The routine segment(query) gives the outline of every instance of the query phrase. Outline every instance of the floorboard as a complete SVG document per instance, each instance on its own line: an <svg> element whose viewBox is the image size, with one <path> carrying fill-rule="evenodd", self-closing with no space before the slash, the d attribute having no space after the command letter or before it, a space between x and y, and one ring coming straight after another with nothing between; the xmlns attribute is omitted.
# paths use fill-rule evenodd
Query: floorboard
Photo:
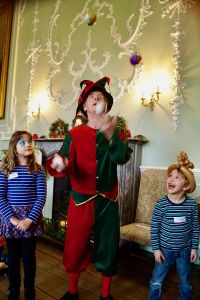
<svg viewBox="0 0 200 300"><path fill-rule="evenodd" d="M112 293L116 300L147 300L148 286L154 264L153 255L150 253L137 248L133 249L129 247L122 247L120 252L121 262L118 276L114 276L112 287ZM68 283L68 278L67 274L64 270L62 263L62 259L63 249L59 246L43 240L39 240L37 247L37 269L36 284L37 300L44 300L59 299L66 291ZM97 273L93 265L91 264L86 272L83 272L80 278L79 286L80 300L99 300L101 289L100 274ZM163 300L178 300L178 281L175 270L173 267L170 272L164 288L163 296ZM200 267L197 265L193 265L193 279L194 295L193 300L200 300ZM8 286L8 280L6 276L0 277L0 300L5 300ZM21 289L20 300L23 299L23 286Z"/></svg>

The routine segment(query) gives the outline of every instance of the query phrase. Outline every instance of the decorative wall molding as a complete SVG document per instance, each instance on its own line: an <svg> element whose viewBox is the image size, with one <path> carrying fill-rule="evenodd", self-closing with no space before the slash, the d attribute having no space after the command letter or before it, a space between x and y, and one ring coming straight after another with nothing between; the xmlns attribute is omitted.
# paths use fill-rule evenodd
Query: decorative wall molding
<svg viewBox="0 0 200 300"><path fill-rule="evenodd" d="M134 52L138 52L138 48L136 44L139 38L142 34L142 30L146 23L146 18L152 14L151 7L148 0L142 0L139 11L139 15L136 28L133 28L133 22L134 14L132 13L126 21L128 38L124 41L116 24L117 22L113 12L113 4L109 1L91 0L87 0L80 11L74 17L70 25L70 33L66 34L67 38L64 44L65 47L59 56L60 43L53 38L54 29L57 21L61 16L61 8L62 0L55 0L54 11L50 19L47 37L46 49L43 46L37 36L40 21L39 16L39 6L41 3L37 0L35 0L32 23L32 38L29 43L25 52L25 63L30 66L28 77L27 95L25 96L27 99L26 124L26 129L30 130L31 117L30 106L32 99L34 79L39 71L38 61L42 53L46 50L48 56L49 60L49 73L46 81L48 94L50 98L59 108L64 110L72 106L77 100L80 90L79 83L81 78L82 79L87 68L96 76L100 77L104 75L105 69L111 61L111 50L107 49L103 52L99 63L96 62L94 56L98 48L94 45L91 27L88 27L88 31L87 38L82 50L84 61L78 67L73 59L70 64L66 59L72 46L72 37L79 29L81 25L85 25L83 19L83 15L91 9L95 11L99 19L104 18L110 22L109 30L110 36L114 43L118 48L118 57L120 58L124 55L129 56ZM16 78L16 69L18 58L18 45L22 27L25 27L25 14L28 3L26 0L19 0L16 5L16 19L14 28L15 44L15 51L13 51L13 61L11 103L5 125L0 125L0 134L2 138L8 140L11 133L15 130L16 124L16 111L18 99L15 93ZM129 78L125 80L118 78L113 78L113 91L115 91L114 99L117 101L123 97L126 92L129 92L137 80L143 68L143 64L141 63L132 68L133 72ZM72 97L66 97L67 93L64 86L61 90L55 90L54 81L56 75L61 73L67 64L72 80L70 86L72 86ZM67 98L72 100L67 102Z"/></svg>
<svg viewBox="0 0 200 300"><path fill-rule="evenodd" d="M58 56L58 54L61 47L58 41L53 40L53 32L57 25L57 21L61 16L60 8L62 1L60 0L56 0L55 9L50 20L46 48L47 53L49 60L50 69L47 80L47 88L49 97L59 108L64 110L72 106L77 100L80 90L79 82L84 76L87 68L96 76L100 77L104 75L104 70L111 62L111 55L110 48L104 51L101 56L101 60L98 64L94 56L95 52L97 52L97 48L94 43L91 27L88 27L87 39L80 52L83 57L83 61L78 66L73 59L69 64L68 69L72 79L71 82L72 89L70 97L70 101L66 102L66 96L67 92L62 88L56 90L54 83L55 77L62 72L66 63L66 59L70 50L73 45L72 38L84 23L83 17L85 13L92 9L96 12L97 20L104 18L111 23L108 31L114 44L118 47L118 56L120 59L122 55L126 55L130 57L130 54L137 51L136 44L137 40L142 34L142 30L146 23L146 18L152 14L151 7L148 0L142 0L137 24L134 30L131 23L135 15L131 14L126 22L127 30L129 36L127 40L123 41L116 24L116 18L113 12L113 5L110 1L106 1L94 0L96 1L87 0L82 8L73 19L69 27L71 31L67 36L64 48ZM137 80L142 69L142 63L133 67L131 76L126 80L120 79L119 76L113 81L114 89L115 93L114 98L116 102L123 97L126 92L129 92ZM94 26L98 26L98 20L96 25Z"/></svg>
<svg viewBox="0 0 200 300"><path fill-rule="evenodd" d="M32 99L32 91L33 81L35 77L36 73L36 67L40 54L43 50L40 42L36 37L37 32L39 28L38 26L40 19L39 21L38 1L36 0L33 14L33 18L32 22L33 28L32 30L33 36L32 40L29 44L25 52L25 53L27 57L25 61L26 64L30 63L29 78L28 90L27 95L28 100L27 107L27 111L26 122L27 130L30 130L30 120L31 114L30 107Z"/></svg>
<svg viewBox="0 0 200 300"><path fill-rule="evenodd" d="M22 27L24 23L24 19L23 15L26 8L26 3L27 5L26 0L20 0L20 10L19 15L20 23L20 27Z"/></svg>
<svg viewBox="0 0 200 300"><path fill-rule="evenodd" d="M172 124L175 130L178 128L180 111L180 107L184 102L184 90L186 85L182 78L182 73L181 52L182 40L184 36L184 32L181 26L181 14L186 12L190 8L192 4L196 4L196 1L190 0L159 0L160 4L164 5L163 6L162 11L162 18L166 17L167 15L174 20L173 28L173 32L171 33L173 50L173 56L174 69L173 73L172 94L172 98L170 101L172 117Z"/></svg>

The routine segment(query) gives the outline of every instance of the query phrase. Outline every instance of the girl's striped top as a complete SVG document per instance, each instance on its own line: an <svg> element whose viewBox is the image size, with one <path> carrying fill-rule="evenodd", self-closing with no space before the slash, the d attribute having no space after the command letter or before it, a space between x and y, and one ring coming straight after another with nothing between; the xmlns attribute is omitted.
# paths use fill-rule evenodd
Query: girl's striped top
<svg viewBox="0 0 200 300"><path fill-rule="evenodd" d="M199 239L199 234L198 209L196 201L187 196L185 200L179 204L172 203L167 196L165 196L158 200L155 206L151 222L151 242L153 251L163 248L170 250L179 250L191 247L193 249L198 249Z"/></svg>
<svg viewBox="0 0 200 300"><path fill-rule="evenodd" d="M43 169L34 173L28 173L28 166L16 166L10 173L8 177L5 176L3 172L0 172L0 210L5 220L9 221L11 217L16 216L11 207L19 207L19 211L23 207L28 206L33 206L27 217L31 219L35 224L42 212L43 207L45 203L46 197L46 177Z"/></svg>

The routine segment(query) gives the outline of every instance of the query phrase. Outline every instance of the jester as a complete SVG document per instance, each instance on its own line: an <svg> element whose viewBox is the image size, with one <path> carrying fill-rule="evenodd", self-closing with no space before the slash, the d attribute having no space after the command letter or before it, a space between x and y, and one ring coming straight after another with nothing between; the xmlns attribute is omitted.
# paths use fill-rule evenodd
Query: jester
<svg viewBox="0 0 200 300"><path fill-rule="evenodd" d="M76 111L76 115L84 115L87 119L87 123L76 126L69 131L63 144L60 155L56 154L52 160L48 161L47 168L50 174L54 176L59 176L65 173L69 174L72 188L70 197L70 201L68 210L66 235L63 260L65 269L69 274L68 278L69 282L67 291L59 300L75 300L79 299L78 284L81 272L85 270L91 261L95 264L96 270L102 274L101 278L102 286L100 300L112 300L111 289L112 277L117 273L119 256L119 215L117 197L118 193L117 164L124 164L129 160L132 151L129 147L125 131L116 125L117 118L108 114L112 107L113 103L113 98L110 92L106 90L105 86L110 83L110 78L104 77L95 82L89 80L85 80L80 83L81 88L85 86L82 90L78 102L78 106ZM93 247L91 247L91 232L93 237Z"/></svg>

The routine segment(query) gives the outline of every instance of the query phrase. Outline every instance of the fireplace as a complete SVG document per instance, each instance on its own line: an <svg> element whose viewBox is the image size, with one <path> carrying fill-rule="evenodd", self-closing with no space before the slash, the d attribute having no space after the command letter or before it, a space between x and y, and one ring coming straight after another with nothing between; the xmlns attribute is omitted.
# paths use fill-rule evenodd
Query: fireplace
<svg viewBox="0 0 200 300"><path fill-rule="evenodd" d="M45 234L59 241L63 241L65 237L65 231L67 215L67 211L69 203L70 191L71 189L69 177L56 178L52 177L47 174L47 197L45 205L43 210L43 214L45 223ZM35 140L36 149L39 149L42 153L42 163L44 164L47 158L59 151L61 147L64 139L41 139Z"/></svg>

